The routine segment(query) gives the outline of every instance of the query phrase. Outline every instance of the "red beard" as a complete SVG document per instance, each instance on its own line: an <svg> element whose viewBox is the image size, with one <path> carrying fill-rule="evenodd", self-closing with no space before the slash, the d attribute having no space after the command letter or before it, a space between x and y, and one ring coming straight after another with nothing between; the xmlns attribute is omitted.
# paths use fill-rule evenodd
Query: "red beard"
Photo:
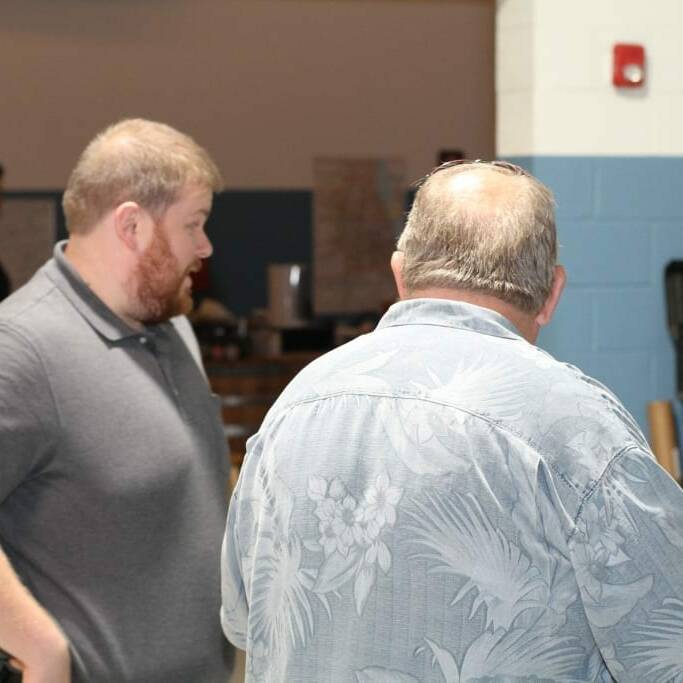
<svg viewBox="0 0 683 683"><path fill-rule="evenodd" d="M137 319L144 324L158 324L178 315L188 314L193 309L193 301L189 291L184 285L186 277L201 267L201 261L197 261L181 273L178 261L172 252L168 240L161 227L157 226L151 244L141 257L134 276Z"/></svg>

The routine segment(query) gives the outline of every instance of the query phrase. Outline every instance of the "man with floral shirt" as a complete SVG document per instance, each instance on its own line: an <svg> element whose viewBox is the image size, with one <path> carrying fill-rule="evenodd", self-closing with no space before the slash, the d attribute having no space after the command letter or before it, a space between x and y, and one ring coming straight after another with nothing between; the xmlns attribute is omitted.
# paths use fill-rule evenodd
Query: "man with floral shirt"
<svg viewBox="0 0 683 683"><path fill-rule="evenodd" d="M557 260L553 199L547 188L519 168L503 162L450 162L423 180L391 264L400 297L373 331L311 363L285 390L252 440L230 508L223 551L223 630L232 643L247 650L248 681L610 681L673 681L683 677L683 492L657 464L633 419L606 387L533 346L541 327L551 320L566 278Z"/></svg>

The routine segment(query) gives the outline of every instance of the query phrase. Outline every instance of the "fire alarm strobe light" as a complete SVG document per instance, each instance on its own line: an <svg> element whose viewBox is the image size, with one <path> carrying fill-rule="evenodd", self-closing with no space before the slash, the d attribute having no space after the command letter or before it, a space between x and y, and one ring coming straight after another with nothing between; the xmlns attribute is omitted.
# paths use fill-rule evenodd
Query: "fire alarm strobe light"
<svg viewBox="0 0 683 683"><path fill-rule="evenodd" d="M636 44L615 44L613 50L613 84L618 87L635 88L644 86L645 81L645 51L643 46Z"/></svg>

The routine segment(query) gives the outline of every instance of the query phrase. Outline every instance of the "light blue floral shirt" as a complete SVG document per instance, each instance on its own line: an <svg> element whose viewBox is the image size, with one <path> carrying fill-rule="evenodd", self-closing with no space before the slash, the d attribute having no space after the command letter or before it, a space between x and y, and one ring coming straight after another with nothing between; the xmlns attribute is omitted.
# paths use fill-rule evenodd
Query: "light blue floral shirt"
<svg viewBox="0 0 683 683"><path fill-rule="evenodd" d="M374 331L312 362L285 390L252 440L230 508L223 552L223 628L230 641L247 651L247 681L325 682L504 681L683 681L683 492L655 462L643 435L616 398L602 385L523 340L508 320L490 310L448 300L420 299L394 304Z"/></svg>

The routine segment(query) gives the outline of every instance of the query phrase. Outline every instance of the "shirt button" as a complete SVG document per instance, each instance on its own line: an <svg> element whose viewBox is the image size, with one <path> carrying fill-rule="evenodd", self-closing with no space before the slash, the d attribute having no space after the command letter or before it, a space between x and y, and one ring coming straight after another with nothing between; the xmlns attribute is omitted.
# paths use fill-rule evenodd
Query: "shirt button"
<svg viewBox="0 0 683 683"><path fill-rule="evenodd" d="M139 340L141 344L146 344L147 342L147 338L145 337L139 337Z"/></svg>

